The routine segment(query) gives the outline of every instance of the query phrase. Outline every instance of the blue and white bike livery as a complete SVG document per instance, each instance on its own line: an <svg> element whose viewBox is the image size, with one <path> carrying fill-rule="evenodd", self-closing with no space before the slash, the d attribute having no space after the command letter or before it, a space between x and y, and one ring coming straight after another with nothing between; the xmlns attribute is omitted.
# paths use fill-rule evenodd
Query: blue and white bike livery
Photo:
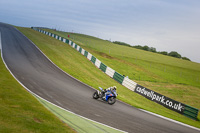
<svg viewBox="0 0 200 133"><path fill-rule="evenodd" d="M104 88L99 87L99 88L101 91L98 90L94 92L93 97L95 99L101 98L103 100L109 102L107 103L111 105L114 104L116 101L117 94L115 90L109 91L111 90L109 90L105 92L103 89Z"/></svg>

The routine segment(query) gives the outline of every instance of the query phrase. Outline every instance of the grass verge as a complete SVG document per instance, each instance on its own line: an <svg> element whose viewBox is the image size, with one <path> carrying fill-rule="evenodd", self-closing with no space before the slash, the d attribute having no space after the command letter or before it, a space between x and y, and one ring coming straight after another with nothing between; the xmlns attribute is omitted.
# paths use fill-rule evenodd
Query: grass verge
<svg viewBox="0 0 200 133"><path fill-rule="evenodd" d="M94 133L95 130L95 133L106 133L104 132L113 133L120 133L122 132L111 128L95 122L89 120L81 117L73 113L62 109L42 99L36 96L35 96L45 107L53 113L64 122L68 124L69 126L74 128L77 132L82 133Z"/></svg>
<svg viewBox="0 0 200 133"><path fill-rule="evenodd" d="M35 132L39 133L41 132L56 133L54 132L64 133L68 132L70 133L74 133L75 131L65 124L59 119L49 111L41 105L39 101L38 101L28 92L16 81L8 71L4 65L4 64L1 57L0 60L0 132L4 133L9 132L24 133L29 132Z"/></svg>
<svg viewBox="0 0 200 133"><path fill-rule="evenodd" d="M83 56L74 49L68 45L53 38L28 28L24 28L18 27L18 29L36 44L52 61L62 69L74 77L91 86L95 88L99 86L106 88L110 86L117 85L118 89L119 99L133 106L147 110L167 117L187 124L200 128L200 122L192 120L186 117L168 109L162 106L150 101L143 97L127 89L119 84L99 70L89 61ZM93 50L86 47L89 52L96 54L97 58L102 59L104 63L112 68L112 63L116 63L115 60L113 61L106 57L105 59L101 54L97 54L99 52ZM180 85L182 84L177 84L166 82L160 82L160 86L166 86L170 85L169 87L170 89L176 85ZM158 86L155 85L158 83L152 84L155 82L139 81L135 81L144 84L151 84L148 86L153 86L159 90ZM118 65L118 67L113 67L116 71L121 71L122 67ZM173 98L171 95L177 96L179 94L172 94L166 96ZM195 102L193 107L200 107ZM189 85L187 87L195 87ZM198 99L199 94L197 94L197 99ZM116 59L119 60L119 58Z"/></svg>

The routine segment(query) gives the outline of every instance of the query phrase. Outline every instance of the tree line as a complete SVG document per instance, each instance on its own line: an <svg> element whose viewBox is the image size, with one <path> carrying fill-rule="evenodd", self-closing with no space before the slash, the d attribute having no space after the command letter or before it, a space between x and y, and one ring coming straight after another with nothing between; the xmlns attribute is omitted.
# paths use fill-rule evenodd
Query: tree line
<svg viewBox="0 0 200 133"><path fill-rule="evenodd" d="M115 44L126 46L135 48L143 50L152 52L161 54L177 58L185 60L192 61L190 59L186 57L182 57L178 52L174 51L169 52L169 53L166 51L156 51L156 48L147 46L148 45L143 46L139 45L132 46L129 44L123 42L117 41L112 42Z"/></svg>

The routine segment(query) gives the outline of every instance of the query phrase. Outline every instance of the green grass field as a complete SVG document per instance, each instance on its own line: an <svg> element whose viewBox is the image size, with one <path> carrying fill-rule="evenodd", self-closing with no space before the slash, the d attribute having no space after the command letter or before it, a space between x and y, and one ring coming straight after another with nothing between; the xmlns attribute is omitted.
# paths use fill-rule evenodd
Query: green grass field
<svg viewBox="0 0 200 133"><path fill-rule="evenodd" d="M68 132L71 133L76 132L70 128L44 107L42 106L38 100L37 100L18 83L12 76L8 71L3 63L2 58L0 58L0 132L3 133L10 133L8 132L17 133L29 133L31 132L42 133L46 132L51 133L59 132L60 133L64 133Z"/></svg>
<svg viewBox="0 0 200 133"><path fill-rule="evenodd" d="M200 109L199 100L200 102L199 84L200 82L198 78L200 72L199 68L200 64L174 58L131 48L117 45L110 42L102 40L93 37L72 33L74 34L70 34L73 41L91 53L99 59L108 66L112 68L122 74L127 75L132 79L138 83L148 88L156 91L171 98ZM66 44L53 38L33 30L29 28L22 28L18 27L18 29L36 44L52 61L62 69L74 77L91 86L95 88L99 86L106 88L110 86L116 85L119 89L118 88L119 99L133 106L147 110L167 117L196 127L200 128L200 122L192 120L191 119L179 114L151 101L133 92L122 86L99 70L89 61L77 51ZM67 38L68 33L50 31ZM195 79L184 79L185 76L189 76Z"/></svg>
<svg viewBox="0 0 200 133"><path fill-rule="evenodd" d="M70 35L70 39L72 40L84 48L89 52L90 52L98 58L113 68L123 74L128 75L131 79L136 80L148 81L153 82L163 82L181 84L195 86L200 88L200 64L171 57L141 50L124 46L117 45L110 42L93 37L74 33L55 32L57 31L50 31L67 38L68 33Z"/></svg>

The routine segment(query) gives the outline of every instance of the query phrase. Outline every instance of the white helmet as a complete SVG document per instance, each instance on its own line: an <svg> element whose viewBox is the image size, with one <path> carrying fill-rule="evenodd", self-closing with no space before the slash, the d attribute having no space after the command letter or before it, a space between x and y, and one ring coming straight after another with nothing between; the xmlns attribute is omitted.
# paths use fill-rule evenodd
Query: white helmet
<svg viewBox="0 0 200 133"><path fill-rule="evenodd" d="M113 86L113 89L116 90L118 88L115 86Z"/></svg>

